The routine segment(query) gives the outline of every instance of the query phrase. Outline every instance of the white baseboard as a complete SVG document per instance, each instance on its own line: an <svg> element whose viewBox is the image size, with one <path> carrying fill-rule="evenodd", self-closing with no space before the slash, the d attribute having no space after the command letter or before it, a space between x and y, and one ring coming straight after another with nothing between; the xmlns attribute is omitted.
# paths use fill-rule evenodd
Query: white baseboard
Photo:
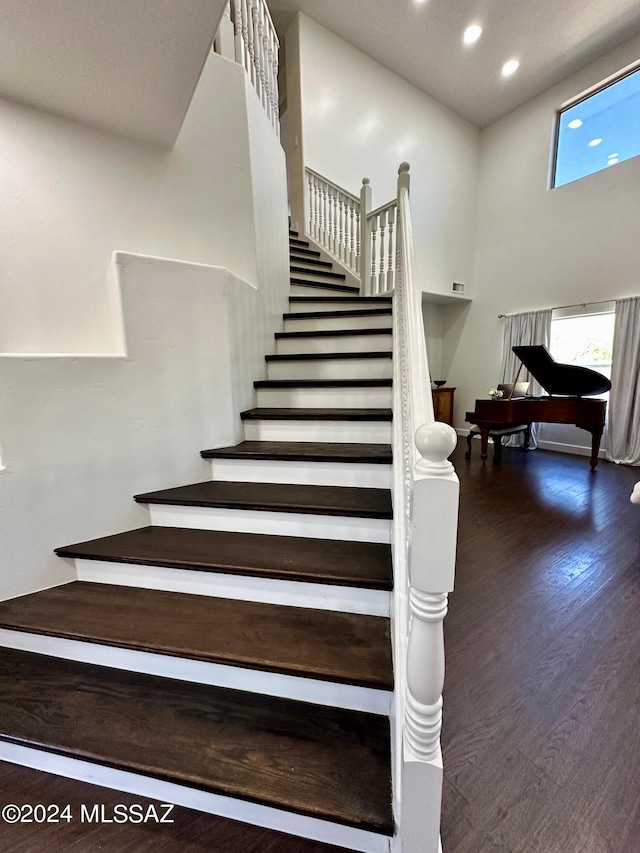
<svg viewBox="0 0 640 853"><path fill-rule="evenodd" d="M538 447L539 449L589 457L591 456L591 450L590 446L583 446L550 441L538 440ZM598 455L599 459L605 459L605 453L603 449L600 449Z"/></svg>

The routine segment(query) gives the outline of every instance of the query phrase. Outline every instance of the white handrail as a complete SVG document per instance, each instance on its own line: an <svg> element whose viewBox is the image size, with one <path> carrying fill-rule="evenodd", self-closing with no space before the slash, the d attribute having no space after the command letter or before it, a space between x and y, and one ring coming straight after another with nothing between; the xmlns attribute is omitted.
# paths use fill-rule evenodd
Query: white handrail
<svg viewBox="0 0 640 853"><path fill-rule="evenodd" d="M459 489L457 477L448 457L456 446L456 433L448 424L435 423L421 306L421 291L417 279L409 193L409 166L404 162L399 168L397 202L397 226L393 324L394 338L394 423L393 440L394 476L394 611L398 693L396 697L396 718L402 721L396 768L396 785L400 787L400 831L403 838L402 853L438 851L439 820L425 811L425 802L440 802L442 778L440 743L444 673L444 644L443 621L447 611L448 593L453 589ZM415 837L420 837L420 846L413 846Z"/></svg>
<svg viewBox="0 0 640 853"><path fill-rule="evenodd" d="M215 51L243 66L260 100L275 131L279 136L279 103L278 84L279 42L271 16L265 0L230 0L225 10L213 47ZM233 49L230 45L233 37Z"/></svg>
<svg viewBox="0 0 640 853"><path fill-rule="evenodd" d="M306 234L360 275L362 296L393 292L393 552L394 574L393 617L394 634L396 747L394 773L397 810L402 853L436 853L439 849L439 807L442 785L442 769L440 743L444 673L444 645L443 622L454 581L459 493L459 482L449 458L458 436L450 425L435 421L422 314L422 293L417 276L410 199L409 164L403 163L399 168L396 198L372 211L370 180L363 178L360 200L311 169L306 169L307 193ZM351 211L358 224L354 251L344 254L343 207Z"/></svg>

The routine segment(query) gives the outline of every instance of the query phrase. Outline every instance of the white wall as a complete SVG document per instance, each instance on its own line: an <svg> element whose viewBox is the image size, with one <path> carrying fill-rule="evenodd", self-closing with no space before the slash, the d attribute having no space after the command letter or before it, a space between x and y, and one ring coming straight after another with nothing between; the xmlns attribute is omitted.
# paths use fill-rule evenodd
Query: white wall
<svg viewBox="0 0 640 853"><path fill-rule="evenodd" d="M118 348L106 275L114 249L224 266L248 282L259 283L266 269L255 245L256 224L263 214L253 204L260 167L269 167L269 182L275 188L277 209L269 211L275 226L286 230L286 205L282 208L285 166L282 152L271 130L271 140L260 146L256 133L267 141L265 129L260 127L257 97L251 89L247 90L243 68L214 54L210 55L173 151L143 144L7 101L0 103L0 352L115 352ZM286 273L286 253L277 262L278 271Z"/></svg>
<svg viewBox="0 0 640 853"><path fill-rule="evenodd" d="M423 290L450 294L452 282L463 282L471 292L474 243L479 130L304 15L299 14L286 35L288 103L290 121L295 123L297 99L301 99L302 145L304 164L358 196L363 176L371 179L374 208L396 196L397 167L403 159L411 162L411 188L417 264ZM299 168L296 156L290 158L290 167Z"/></svg>
<svg viewBox="0 0 640 853"><path fill-rule="evenodd" d="M442 375L443 359L444 313L444 306L431 303L423 303L423 318L430 378L435 379L444 379L447 375Z"/></svg>
<svg viewBox="0 0 640 853"><path fill-rule="evenodd" d="M637 37L482 132L474 295L473 305L446 309L443 367L450 383L457 386L456 426L465 428L464 413L499 380L502 326L496 315L640 294L640 241L638 235L640 200L640 157L557 189L547 190L554 113L561 104L637 59L640 54L640 41ZM587 446L589 435L572 427L561 429L546 426L542 439Z"/></svg>
<svg viewBox="0 0 640 853"><path fill-rule="evenodd" d="M148 524L148 511L132 501L134 493L210 479L210 469L198 454L204 448L233 442L236 423L233 409L234 381L231 366L232 354L243 342L232 320L235 303L241 298L248 324L261 325L260 292L221 269L124 254L117 257L126 332L127 356L30 357L17 355L0 357L0 431L5 469L0 472L0 600L74 579L72 565L52 555L55 547ZM249 384L251 376L241 369L235 379Z"/></svg>
<svg viewBox="0 0 640 853"><path fill-rule="evenodd" d="M286 174L283 151L255 93L240 67L212 54L174 151L168 153L6 102L0 109L0 161L4 191L0 203L3 230L0 245L0 329L4 351L0 356L0 600L72 580L73 567L52 554L55 547L148 524L148 512L131 500L134 493L209 479L211 470L198 455L204 448L236 443L243 437L239 412L254 404L253 380L266 375L264 353L275 350L273 332L280 329L289 291Z"/></svg>

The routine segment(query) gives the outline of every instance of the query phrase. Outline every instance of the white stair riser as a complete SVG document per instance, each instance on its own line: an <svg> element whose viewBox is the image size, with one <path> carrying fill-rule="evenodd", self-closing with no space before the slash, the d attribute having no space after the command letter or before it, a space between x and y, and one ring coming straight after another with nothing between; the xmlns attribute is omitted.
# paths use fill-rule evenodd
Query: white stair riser
<svg viewBox="0 0 640 853"><path fill-rule="evenodd" d="M391 303L368 303L363 300L359 302L352 302L346 303L339 297L331 302L317 301L293 302L289 303L288 313L329 312L348 310L353 311L377 309L391 309ZM390 315L387 315L390 323ZM374 319L374 317L369 317L369 319Z"/></svg>
<svg viewBox="0 0 640 853"><path fill-rule="evenodd" d="M271 460L243 460L213 459L212 464L212 479L219 481L282 483L374 488L392 488L391 465L369 463L315 462Z"/></svg>
<svg viewBox="0 0 640 853"><path fill-rule="evenodd" d="M268 378L272 380L287 379L337 379L392 378L392 362L391 358L378 358L356 359L330 359L279 361L271 361L267 363Z"/></svg>
<svg viewBox="0 0 640 853"><path fill-rule="evenodd" d="M310 287L293 284L290 285L290 295L299 296L331 296L339 299L340 296L357 297L358 293L336 291L331 288L323 287L320 282L316 283L315 280ZM300 278L304 278L304 276L294 276Z"/></svg>
<svg viewBox="0 0 640 853"><path fill-rule="evenodd" d="M99 764L7 742L0 742L0 760L119 791L126 792L143 797L241 821L251 825L264 827L366 853L389 853L390 839L386 836L237 799L212 793L134 773L119 770Z"/></svg>
<svg viewBox="0 0 640 853"><path fill-rule="evenodd" d="M384 519L369 519L296 513L203 507L160 505L149 505L152 525L235 532L261 533L275 535L380 543L390 543L391 521Z"/></svg>
<svg viewBox="0 0 640 853"><path fill-rule="evenodd" d="M194 683L221 687L266 695L275 696L327 706L347 708L385 715L390 711L390 693L386 691L295 676L185 658L106 645L96 642L76 640L18 631L0 629L0 646L70 660L132 672L142 673Z"/></svg>
<svg viewBox="0 0 640 853"><path fill-rule="evenodd" d="M392 335L383 333L372 335L361 335L337 336L310 338L296 338L284 339L280 338L276 340L276 350L278 354L314 353L351 352L384 351L392 349Z"/></svg>
<svg viewBox="0 0 640 853"><path fill-rule="evenodd" d="M388 616L390 612L390 593L381 590L260 577L251 575L169 568L160 566L77 559L75 563L78 580L82 581L206 596L220 598L276 604L280 605L379 616Z"/></svg>
<svg viewBox="0 0 640 853"><path fill-rule="evenodd" d="M392 388L388 387L374 388L359 388L321 388L257 389L257 406L268 408L392 408Z"/></svg>
<svg viewBox="0 0 640 853"><path fill-rule="evenodd" d="M392 438L391 422L365 421L296 421L252 420L244 422L244 433L246 441L322 442L349 443L390 443Z"/></svg>
<svg viewBox="0 0 640 853"><path fill-rule="evenodd" d="M284 322L284 331L291 332L336 331L359 329L390 328L392 324L392 315L382 315L355 317L334 317L299 319L288 318Z"/></svg>

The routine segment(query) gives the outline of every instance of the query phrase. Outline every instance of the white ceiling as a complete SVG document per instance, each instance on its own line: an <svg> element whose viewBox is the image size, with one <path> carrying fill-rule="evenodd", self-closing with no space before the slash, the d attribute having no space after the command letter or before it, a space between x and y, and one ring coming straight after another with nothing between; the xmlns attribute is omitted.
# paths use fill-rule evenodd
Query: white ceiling
<svg viewBox="0 0 640 853"><path fill-rule="evenodd" d="M172 145L178 133L208 52L225 4L224 0L60 0L0 0L0 95L87 123L166 146Z"/></svg>
<svg viewBox="0 0 640 853"><path fill-rule="evenodd" d="M636 0L428 0L420 5L413 0L268 0L276 25L284 27L291 18L290 13L300 10L406 80L480 127L488 125L640 32L640 3ZM473 22L483 26L483 34L475 46L465 47L462 42L463 30ZM512 58L520 59L520 68L511 78L503 79L500 74L503 63Z"/></svg>

